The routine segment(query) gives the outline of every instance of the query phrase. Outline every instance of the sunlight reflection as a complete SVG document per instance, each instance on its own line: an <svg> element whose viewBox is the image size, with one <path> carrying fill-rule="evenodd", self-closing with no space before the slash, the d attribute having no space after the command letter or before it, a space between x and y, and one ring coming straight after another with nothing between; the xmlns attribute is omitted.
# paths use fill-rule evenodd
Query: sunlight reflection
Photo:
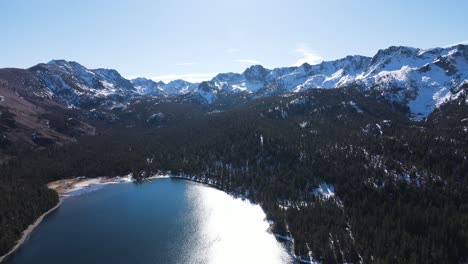
<svg viewBox="0 0 468 264"><path fill-rule="evenodd" d="M200 255L205 255L209 262L215 264L222 263L226 264L233 263L290 263L291 259L284 246L276 240L272 234L267 232L269 225L265 220L265 214L259 205L254 205L247 201L236 199L229 195L221 191L203 186L193 185L188 194L188 199L195 203L198 211L198 218L199 228L204 240L199 242L205 245L197 245L198 252L193 252L190 263L196 263ZM204 248L207 252L201 252Z"/></svg>

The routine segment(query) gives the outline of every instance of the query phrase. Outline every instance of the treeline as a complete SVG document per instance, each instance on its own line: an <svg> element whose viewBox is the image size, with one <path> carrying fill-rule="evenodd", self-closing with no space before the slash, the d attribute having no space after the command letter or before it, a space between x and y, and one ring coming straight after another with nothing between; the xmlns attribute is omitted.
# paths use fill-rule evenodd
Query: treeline
<svg viewBox="0 0 468 264"><path fill-rule="evenodd" d="M29 178L12 178L3 174L4 170L0 167L1 171L0 176L0 255L4 255L13 247L15 242L21 237L23 231L41 215L57 204L58 200L58 196L56 192L49 189L42 183Z"/></svg>
<svg viewBox="0 0 468 264"><path fill-rule="evenodd" d="M24 179L28 182L42 183L66 177L83 176L111 176L132 173L139 179L161 171L195 176L200 179L211 179L227 191L244 195L261 204L270 219L275 222L274 231L283 235L292 235L295 240L295 254L306 256L312 250L313 257L326 263L359 262L396 263L454 263L466 260L468 256L468 203L466 177L468 173L468 144L463 126L442 127L434 123L411 122L398 107L352 91L334 90L314 90L288 97L263 98L220 113L210 113L213 109L169 103L156 105L144 101L123 113L114 113L121 119L113 124L101 124L98 136L80 138L79 143L60 147L54 146L38 153L31 153L12 161L2 167L3 179ZM26 209L46 197L44 188L33 185L38 191L19 207L9 203L4 206L10 211ZM335 185L336 196L328 199L315 195L314 191L322 181ZM2 228L20 230L29 219L2 222ZM164 112L164 119L147 122L149 115ZM1 237L7 243L0 249L0 253L8 248L12 237ZM50 203L43 203L44 210L52 206L54 200ZM17 196L13 188L7 195Z"/></svg>

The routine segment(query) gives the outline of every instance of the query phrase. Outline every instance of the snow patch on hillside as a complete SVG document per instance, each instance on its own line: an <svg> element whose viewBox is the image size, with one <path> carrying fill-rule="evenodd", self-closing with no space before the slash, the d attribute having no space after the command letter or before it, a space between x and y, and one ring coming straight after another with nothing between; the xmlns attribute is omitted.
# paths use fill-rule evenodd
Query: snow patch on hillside
<svg viewBox="0 0 468 264"><path fill-rule="evenodd" d="M313 193L317 196L320 196L328 199L335 196L335 189L333 184L328 184L324 182L321 182L318 188L314 189Z"/></svg>

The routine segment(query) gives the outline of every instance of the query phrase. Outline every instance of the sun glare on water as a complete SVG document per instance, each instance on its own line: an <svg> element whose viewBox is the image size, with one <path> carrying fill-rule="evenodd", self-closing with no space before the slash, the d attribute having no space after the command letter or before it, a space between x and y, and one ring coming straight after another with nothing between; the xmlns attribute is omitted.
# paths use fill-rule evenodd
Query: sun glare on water
<svg viewBox="0 0 468 264"><path fill-rule="evenodd" d="M268 232L269 225L265 218L265 214L259 205L254 205L249 202L234 198L221 191L211 188L207 188L203 186L196 186L187 193L188 197L198 210L197 221L200 225L199 228L204 240L195 242L204 244L193 247L197 250L185 258L186 263L199 263L200 257L212 264L222 263L226 264L235 263L267 263L271 264L280 263L290 263L292 260L286 249L282 244L278 242L272 234Z"/></svg>

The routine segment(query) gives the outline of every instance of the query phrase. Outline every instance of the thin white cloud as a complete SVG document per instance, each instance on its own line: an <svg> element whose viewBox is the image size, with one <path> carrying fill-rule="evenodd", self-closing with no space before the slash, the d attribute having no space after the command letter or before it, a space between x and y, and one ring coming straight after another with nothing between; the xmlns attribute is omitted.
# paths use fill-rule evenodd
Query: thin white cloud
<svg viewBox="0 0 468 264"><path fill-rule="evenodd" d="M242 63L253 64L261 64L261 62L257 60L247 59L237 59L232 61Z"/></svg>
<svg viewBox="0 0 468 264"><path fill-rule="evenodd" d="M226 48L226 53L236 53L240 51L240 49L234 48L228 48L227 50Z"/></svg>
<svg viewBox="0 0 468 264"><path fill-rule="evenodd" d="M179 66L192 66L198 64L194 62L183 62L181 63L177 63L174 65Z"/></svg>
<svg viewBox="0 0 468 264"><path fill-rule="evenodd" d="M447 48L461 44L466 45L468 45L468 40L466 40L458 42L443 46L443 48Z"/></svg>
<svg viewBox="0 0 468 264"><path fill-rule="evenodd" d="M309 64L314 65L319 63L323 61L323 58L315 51L310 49L305 45L301 45L301 47L297 48L295 52L300 54L301 58L295 63L294 62L294 66L300 66L305 63L307 62Z"/></svg>
<svg viewBox="0 0 468 264"><path fill-rule="evenodd" d="M190 82L195 83L199 83L199 82L211 80L213 77L217 75L217 73L189 73L185 74L176 74L162 75L150 77L150 79L154 80L155 81L162 81L166 83L170 82L171 81L181 79Z"/></svg>

